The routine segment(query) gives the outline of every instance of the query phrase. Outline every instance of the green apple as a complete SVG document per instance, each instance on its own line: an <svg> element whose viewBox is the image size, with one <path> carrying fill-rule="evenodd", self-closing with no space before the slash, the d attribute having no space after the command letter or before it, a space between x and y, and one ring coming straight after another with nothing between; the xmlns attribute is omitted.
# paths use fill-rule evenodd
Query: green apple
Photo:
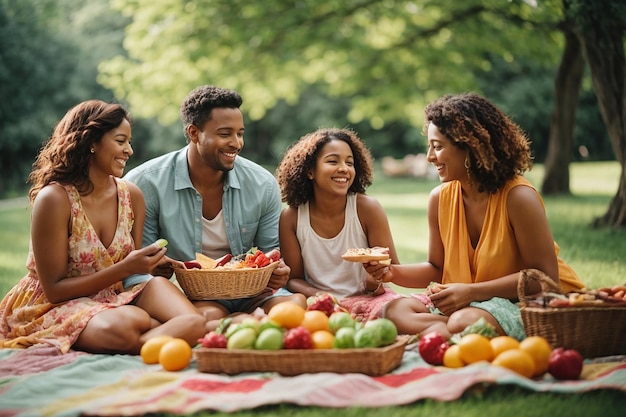
<svg viewBox="0 0 626 417"><path fill-rule="evenodd" d="M384 318L380 318L368 321L364 325L365 328L370 327L378 328L380 332L381 346L385 346L394 343L396 340L398 333L397 329L395 325L391 320Z"/></svg>
<svg viewBox="0 0 626 417"><path fill-rule="evenodd" d="M255 329L248 327L244 327L237 331L228 338L227 345L227 349L253 349L257 335Z"/></svg>
<svg viewBox="0 0 626 417"><path fill-rule="evenodd" d="M328 322L329 329L332 333L336 333L337 330L343 327L350 327L354 328L356 323L356 322L348 312L338 311L331 314L329 318L329 324Z"/></svg>
<svg viewBox="0 0 626 417"><path fill-rule="evenodd" d="M260 350L278 350L282 348L283 344L284 337L283 333L280 329L273 327L268 327L259 333L254 344L254 348Z"/></svg>
<svg viewBox="0 0 626 417"><path fill-rule="evenodd" d="M354 337L355 347L358 348L375 348L380 346L381 342L381 336L380 329L376 327L370 327L364 326L363 328L357 331Z"/></svg>
<svg viewBox="0 0 626 417"><path fill-rule="evenodd" d="M334 348L344 349L355 348L355 338L356 330L351 327L341 327L336 331L334 340L333 345Z"/></svg>

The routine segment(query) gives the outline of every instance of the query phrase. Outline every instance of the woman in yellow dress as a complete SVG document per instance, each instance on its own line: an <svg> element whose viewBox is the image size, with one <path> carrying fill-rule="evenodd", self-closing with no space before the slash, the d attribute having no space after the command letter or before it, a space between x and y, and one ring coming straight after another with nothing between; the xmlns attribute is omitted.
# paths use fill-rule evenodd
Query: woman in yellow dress
<svg viewBox="0 0 626 417"><path fill-rule="evenodd" d="M522 340L525 336L517 301L517 287L519 272L524 269L537 268L558 283L563 291L582 288L582 284L575 273L558 255L559 248L554 241L546 216L544 204L538 192L522 174L533 166L528 138L516 124L491 102L473 93L447 95L429 104L424 111L428 140L428 159L436 168L442 184L431 191L428 204L429 242L428 260L424 263L386 266L371 264L366 269L382 280L413 288L427 288L424 293L391 301L386 307L384 315L395 322L400 333L413 334L437 331L445 336L460 332L482 317L496 328L498 334L507 334ZM531 293L539 291L538 284L526 290Z"/></svg>

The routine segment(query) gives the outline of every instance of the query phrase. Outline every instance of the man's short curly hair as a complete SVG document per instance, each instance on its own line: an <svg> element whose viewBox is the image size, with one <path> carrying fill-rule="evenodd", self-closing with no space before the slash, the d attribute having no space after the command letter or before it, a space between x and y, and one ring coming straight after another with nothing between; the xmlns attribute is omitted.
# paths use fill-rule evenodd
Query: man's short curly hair
<svg viewBox="0 0 626 417"><path fill-rule="evenodd" d="M333 140L345 141L350 147L354 156L355 179L348 192L363 193L373 182L373 161L371 153L355 132L349 129L329 128L321 128L313 132L306 134L288 148L277 168L276 175L281 191L282 201L291 206L296 207L310 200L313 196L313 183L308 177L308 173L315 168L318 156L323 146Z"/></svg>
<svg viewBox="0 0 626 417"><path fill-rule="evenodd" d="M529 139L522 129L501 110L488 100L474 93L464 93L456 95L446 95L427 105L425 109L425 131L432 122L454 145L468 152L470 179L478 183L480 190L494 193L516 175L520 175L532 168L532 158Z"/></svg>
<svg viewBox="0 0 626 417"><path fill-rule="evenodd" d="M196 88L190 92L180 107L180 113L186 137L187 127L191 125L201 128L210 119L213 108L239 108L243 101L241 96L235 91L208 85L204 85Z"/></svg>

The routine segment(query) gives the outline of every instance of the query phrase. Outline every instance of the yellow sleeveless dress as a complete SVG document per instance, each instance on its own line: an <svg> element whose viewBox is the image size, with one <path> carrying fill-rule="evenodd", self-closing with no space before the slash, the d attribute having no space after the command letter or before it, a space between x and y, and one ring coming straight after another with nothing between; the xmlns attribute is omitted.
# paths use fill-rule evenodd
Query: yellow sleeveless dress
<svg viewBox="0 0 626 417"><path fill-rule="evenodd" d="M460 183L456 181L443 184L439 198L439 225L445 251L442 283L465 283L487 281L517 272L527 267L522 264L521 258L508 217L506 203L509 191L516 186L527 186L536 191L529 181L522 176L517 176L506 184L502 189L490 196L479 242L474 250L471 244L465 214ZM560 285L563 293L585 287L577 275L558 255L559 248L555 241L555 251L558 260ZM541 201L543 206L543 201L537 192Z"/></svg>

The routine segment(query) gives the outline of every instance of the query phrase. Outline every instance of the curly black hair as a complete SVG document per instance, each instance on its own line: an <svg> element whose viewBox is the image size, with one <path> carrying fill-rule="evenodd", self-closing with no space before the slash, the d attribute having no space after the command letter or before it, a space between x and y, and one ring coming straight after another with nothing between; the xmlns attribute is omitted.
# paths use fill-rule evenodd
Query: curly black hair
<svg viewBox="0 0 626 417"><path fill-rule="evenodd" d="M427 105L425 109L425 132L430 122L438 127L439 131L461 149L468 151L470 179L479 184L479 190L494 193L516 175L521 175L532 168L532 157L529 138L516 123L494 104L485 98L471 92L454 95L446 95Z"/></svg>
<svg viewBox="0 0 626 417"><path fill-rule="evenodd" d="M313 132L306 134L288 148L278 166L276 170L276 175L281 191L282 201L291 206L296 207L310 200L313 196L313 183L308 177L308 173L315 167L318 155L325 144L334 140L344 141L350 146L354 159L354 165L356 176L348 192L363 193L373 182L373 159L369 150L353 130L348 129L330 128L321 128Z"/></svg>
<svg viewBox="0 0 626 417"><path fill-rule="evenodd" d="M196 88L190 92L180 107L180 113L186 138L187 136L187 127L191 125L201 128L210 119L213 108L239 108L243 101L241 96L235 91L214 86L204 85Z"/></svg>
<svg viewBox="0 0 626 417"><path fill-rule="evenodd" d="M99 100L88 100L78 104L69 110L57 124L51 136L44 145L33 164L33 168L26 181L32 184L28 194L31 205L41 189L52 182L57 182L63 184L73 184L82 195L88 193L94 188L89 176L89 167L91 159L90 150L94 143L100 142L105 134L117 127L125 120L132 124L132 120L127 110L119 104L109 103Z"/></svg>

